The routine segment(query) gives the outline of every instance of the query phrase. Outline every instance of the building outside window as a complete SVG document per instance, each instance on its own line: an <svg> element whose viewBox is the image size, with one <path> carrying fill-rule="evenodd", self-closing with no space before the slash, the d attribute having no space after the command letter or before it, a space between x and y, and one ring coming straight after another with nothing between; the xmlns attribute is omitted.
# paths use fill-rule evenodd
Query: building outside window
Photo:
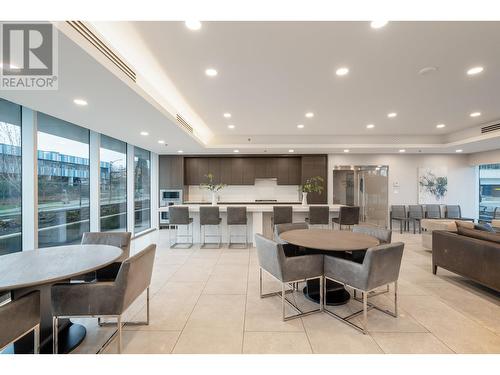
<svg viewBox="0 0 500 375"><path fill-rule="evenodd" d="M67 244L79 243L83 233L90 230L89 189L89 130L38 112L38 244L39 248Z"/></svg>
<svg viewBox="0 0 500 375"><path fill-rule="evenodd" d="M10 253L22 250L22 184L21 133L21 106L15 104L2 99L0 99L0 256Z"/></svg>
<svg viewBox="0 0 500 375"><path fill-rule="evenodd" d="M100 231L127 231L127 225L127 143L101 134L100 149Z"/></svg>
<svg viewBox="0 0 500 375"><path fill-rule="evenodd" d="M135 217L134 228L135 233L141 232L151 227L151 199L150 195L151 187L151 159L150 152L138 147L134 147L134 219Z"/></svg>
<svg viewBox="0 0 500 375"><path fill-rule="evenodd" d="M500 163L495 164L487 164L479 166L479 220L489 222L493 219L500 219Z"/></svg>

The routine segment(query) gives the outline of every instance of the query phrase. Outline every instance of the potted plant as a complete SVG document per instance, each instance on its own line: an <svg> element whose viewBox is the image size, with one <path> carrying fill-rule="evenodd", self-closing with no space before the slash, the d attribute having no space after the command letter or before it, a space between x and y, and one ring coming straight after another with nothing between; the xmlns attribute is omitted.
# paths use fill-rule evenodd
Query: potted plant
<svg viewBox="0 0 500 375"><path fill-rule="evenodd" d="M214 176L211 172L204 176L207 178L208 182L200 184L200 188L206 189L212 192L212 205L216 205L217 203L217 194L215 194L226 186L225 184L215 184L214 181Z"/></svg>
<svg viewBox="0 0 500 375"><path fill-rule="evenodd" d="M319 194L321 194L324 188L323 185L324 179L320 176L315 176L315 177L308 178L302 186L301 184L302 200L302 205L306 206L307 204L307 194L310 193L315 192Z"/></svg>

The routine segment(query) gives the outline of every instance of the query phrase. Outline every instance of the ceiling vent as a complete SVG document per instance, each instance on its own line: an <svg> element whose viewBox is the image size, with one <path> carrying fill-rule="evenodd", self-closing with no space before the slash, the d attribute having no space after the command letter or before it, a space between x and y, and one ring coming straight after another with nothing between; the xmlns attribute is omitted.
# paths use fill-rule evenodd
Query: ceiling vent
<svg viewBox="0 0 500 375"><path fill-rule="evenodd" d="M136 73L119 57L95 34L81 21L68 21L66 22L81 35L98 50L105 56L119 69L131 79L136 83Z"/></svg>
<svg viewBox="0 0 500 375"><path fill-rule="evenodd" d="M178 122L184 129L190 133L193 133L193 128L183 117L178 114L177 113L176 118Z"/></svg>
<svg viewBox="0 0 500 375"><path fill-rule="evenodd" d="M500 130L500 123L498 123L496 124L489 125L487 126L481 127L481 133L483 134L492 132Z"/></svg>

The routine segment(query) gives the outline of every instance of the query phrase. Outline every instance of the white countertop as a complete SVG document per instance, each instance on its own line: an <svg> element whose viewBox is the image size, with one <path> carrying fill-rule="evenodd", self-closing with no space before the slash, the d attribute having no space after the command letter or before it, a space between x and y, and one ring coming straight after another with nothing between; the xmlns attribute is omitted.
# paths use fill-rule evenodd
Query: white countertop
<svg viewBox="0 0 500 375"><path fill-rule="evenodd" d="M257 205L259 204L247 204L247 212L273 212L273 204ZM291 204L293 212L309 212L309 206L325 206L320 204L313 204L305 206L300 204L292 205ZM184 204L175 206L185 206L189 207L189 211L194 212L199 212L200 206L210 207L211 205L203 204L205 205L195 204ZM226 212L228 206L246 206L240 203L238 204L225 204L217 205L221 212ZM338 205L328 205L330 212L338 212L341 206L337 204ZM161 207L157 209L160 212L167 212L169 207ZM276 204L280 206L285 206L283 205Z"/></svg>

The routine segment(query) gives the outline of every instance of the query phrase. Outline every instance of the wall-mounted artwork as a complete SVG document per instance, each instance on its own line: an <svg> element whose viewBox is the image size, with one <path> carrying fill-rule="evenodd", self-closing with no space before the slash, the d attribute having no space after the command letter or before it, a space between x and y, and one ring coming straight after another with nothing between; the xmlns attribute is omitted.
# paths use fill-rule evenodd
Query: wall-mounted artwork
<svg viewBox="0 0 500 375"><path fill-rule="evenodd" d="M419 167L418 172L418 181L419 187L418 200L419 204L441 204L445 203L447 193L448 189L447 168L442 166L437 167Z"/></svg>

